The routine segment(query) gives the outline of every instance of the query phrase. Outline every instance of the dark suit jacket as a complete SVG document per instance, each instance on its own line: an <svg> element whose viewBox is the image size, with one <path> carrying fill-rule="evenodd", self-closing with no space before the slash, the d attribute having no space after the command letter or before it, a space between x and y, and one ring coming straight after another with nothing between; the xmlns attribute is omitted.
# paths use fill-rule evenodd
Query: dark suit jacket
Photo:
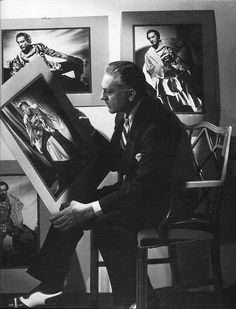
<svg viewBox="0 0 236 309"><path fill-rule="evenodd" d="M104 214L113 211L118 211L135 214L144 220L149 221L153 219L157 224L157 219L161 220L169 208L170 186L170 182L174 180L182 181L183 180L193 179L193 159L192 152L186 131L177 116L158 101L154 101L151 97L147 96L142 101L136 112L124 152L120 148L120 140L124 119L124 114L117 114L115 122L115 129L111 141L112 149L115 151L110 155L115 163L120 156L119 164L114 163L112 168L117 170L121 174L126 175L125 180L112 186L106 187L100 190L100 197L99 202ZM136 158L136 154L141 154L140 162Z"/></svg>

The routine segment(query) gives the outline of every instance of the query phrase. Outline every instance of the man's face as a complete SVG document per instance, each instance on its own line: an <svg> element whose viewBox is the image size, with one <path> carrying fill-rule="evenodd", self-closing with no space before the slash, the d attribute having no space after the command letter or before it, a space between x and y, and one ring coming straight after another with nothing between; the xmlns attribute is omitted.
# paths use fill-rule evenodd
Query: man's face
<svg viewBox="0 0 236 309"><path fill-rule="evenodd" d="M5 201L7 196L7 190L8 192L7 187L6 185L2 185L1 187L0 185L0 199L1 201Z"/></svg>
<svg viewBox="0 0 236 309"><path fill-rule="evenodd" d="M118 112L122 112L126 113L129 109L130 101L129 102L130 89L119 84L117 80L111 75L109 74L105 74L102 80L102 91L100 99L103 100L106 104L110 113L113 114Z"/></svg>
<svg viewBox="0 0 236 309"><path fill-rule="evenodd" d="M21 106L21 108L22 112L27 115L31 114L30 113L30 110L28 105L24 104Z"/></svg>
<svg viewBox="0 0 236 309"><path fill-rule="evenodd" d="M158 44L159 40L157 35L153 32L150 32L147 37L149 41L153 47L158 46Z"/></svg>
<svg viewBox="0 0 236 309"><path fill-rule="evenodd" d="M27 50L28 46L29 48L30 43L27 42L24 36L21 36L17 38L17 42L21 50L23 51Z"/></svg>

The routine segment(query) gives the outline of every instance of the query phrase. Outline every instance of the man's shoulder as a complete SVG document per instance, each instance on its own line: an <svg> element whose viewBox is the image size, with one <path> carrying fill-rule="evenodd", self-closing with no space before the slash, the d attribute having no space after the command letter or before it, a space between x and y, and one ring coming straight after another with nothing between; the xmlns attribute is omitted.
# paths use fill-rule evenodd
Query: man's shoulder
<svg viewBox="0 0 236 309"><path fill-rule="evenodd" d="M145 98L144 96L140 105L140 107L145 109L149 109L153 110L151 109L158 110L160 108L162 108L162 104L163 105L160 100L156 97L154 97L150 95L146 95Z"/></svg>
<svg viewBox="0 0 236 309"><path fill-rule="evenodd" d="M162 108L162 103L158 100L148 95L143 98L141 103L138 108L137 113L137 115L143 119L143 122L156 122L156 119L159 118L160 111Z"/></svg>
<svg viewBox="0 0 236 309"><path fill-rule="evenodd" d="M179 38L170 37L162 39L162 42L161 40L160 46L164 47L165 46L173 48L180 48L184 45L182 41Z"/></svg>
<svg viewBox="0 0 236 309"><path fill-rule="evenodd" d="M36 43L33 43L32 45L36 50L38 50L36 49L41 50L46 48L46 45L40 42Z"/></svg>
<svg viewBox="0 0 236 309"><path fill-rule="evenodd" d="M10 202L11 203L12 202L16 202L20 201L19 198L16 197L11 194L8 193L7 195Z"/></svg>
<svg viewBox="0 0 236 309"><path fill-rule="evenodd" d="M180 121L174 112L172 111L157 98L154 98L148 95L144 98L140 107L141 108L140 113L142 113L148 116L153 119L159 124L161 123L167 125L171 123L179 123Z"/></svg>

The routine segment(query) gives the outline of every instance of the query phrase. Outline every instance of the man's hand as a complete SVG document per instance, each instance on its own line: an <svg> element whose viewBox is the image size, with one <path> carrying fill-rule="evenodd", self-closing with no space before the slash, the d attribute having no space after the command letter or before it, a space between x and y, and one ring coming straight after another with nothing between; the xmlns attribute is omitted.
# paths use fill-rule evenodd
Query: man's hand
<svg viewBox="0 0 236 309"><path fill-rule="evenodd" d="M65 208L60 211L51 217L50 220L56 229L58 229L62 231L65 231L77 225L83 227L83 224L96 216L93 209L92 204L83 204L76 201L72 201L61 205Z"/></svg>

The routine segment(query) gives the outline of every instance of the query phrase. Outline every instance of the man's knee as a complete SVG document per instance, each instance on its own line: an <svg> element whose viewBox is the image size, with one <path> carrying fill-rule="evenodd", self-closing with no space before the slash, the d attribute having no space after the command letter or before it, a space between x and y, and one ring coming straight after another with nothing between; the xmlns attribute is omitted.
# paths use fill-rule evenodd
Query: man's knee
<svg viewBox="0 0 236 309"><path fill-rule="evenodd" d="M123 223L122 217L118 216L103 216L99 218L98 218L94 225L93 230L94 240L96 244L98 247L105 246L124 246L127 242L127 244L131 244L133 246L136 242L137 234L136 229L127 225L121 223Z"/></svg>

